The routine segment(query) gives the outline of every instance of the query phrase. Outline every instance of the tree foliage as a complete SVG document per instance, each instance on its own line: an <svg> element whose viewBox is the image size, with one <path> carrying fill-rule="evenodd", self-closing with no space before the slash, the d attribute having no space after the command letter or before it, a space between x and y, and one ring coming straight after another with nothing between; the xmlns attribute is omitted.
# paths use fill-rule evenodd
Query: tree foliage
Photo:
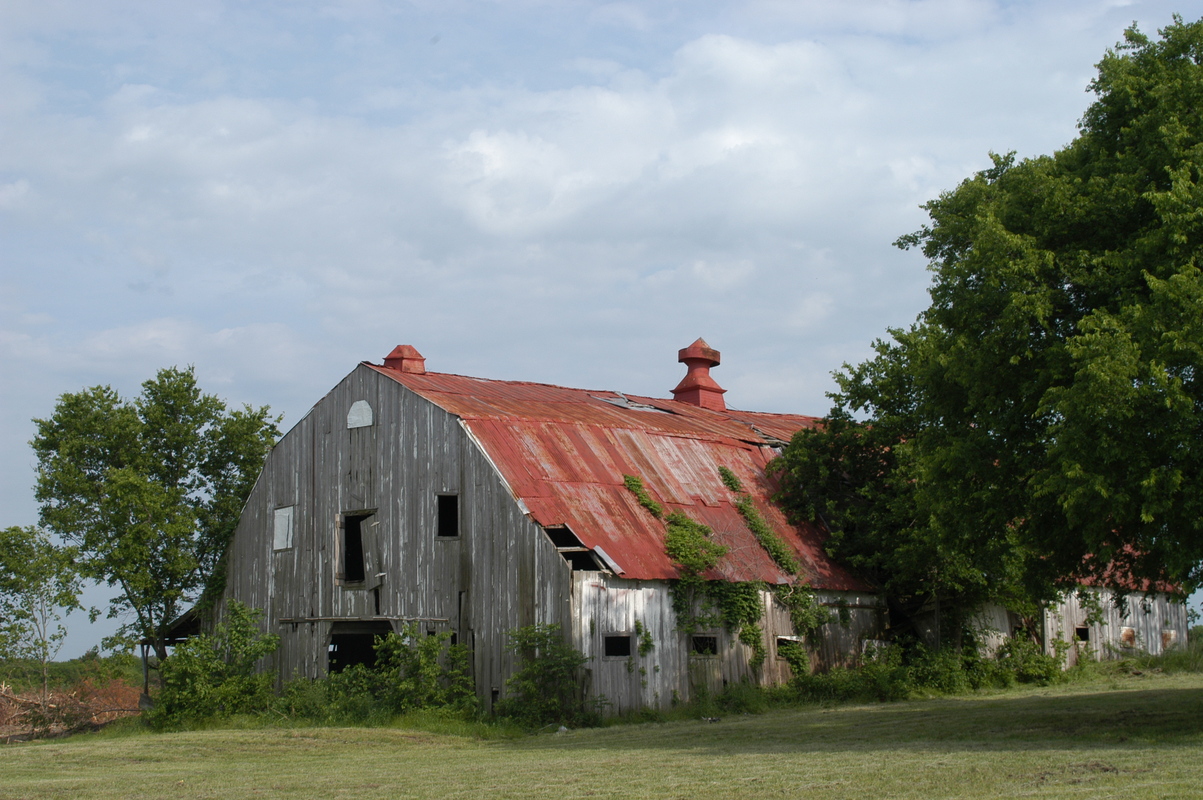
<svg viewBox="0 0 1203 800"><path fill-rule="evenodd" d="M57 654L67 633L61 622L64 613L79 608L80 579L70 549L57 546L45 532L35 527L10 527L0 531L0 660L27 659L39 665L42 701L46 702L49 695L49 664Z"/></svg>
<svg viewBox="0 0 1203 800"><path fill-rule="evenodd" d="M167 655L163 639L168 624L206 589L219 590L222 560L244 502L279 431L267 407L230 409L217 397L201 392L192 369L169 368L142 384L142 393L132 401L123 400L111 387L100 386L61 396L50 418L35 420L37 432L32 444L38 459L36 494L43 524L76 549L82 574L119 588L109 616L129 613L133 620L122 626L117 641L128 643L143 637L153 642L160 660Z"/></svg>
<svg viewBox="0 0 1203 800"><path fill-rule="evenodd" d="M1097 97L1083 116L1077 138L1055 154L1017 161L1013 155L993 156L993 165L924 205L932 222L897 244L922 249L933 274L931 304L914 325L875 343L876 356L837 375L839 390L825 428L799 433L780 463L787 501L797 513L822 518L832 531L832 551L871 574L900 602L924 602L934 595L973 601L993 598L1031 604L1080 577L1169 579L1190 590L1203 578L1203 345L1203 22L1185 23L1178 17L1153 40L1131 27L1120 45L1106 54L1090 87Z"/></svg>

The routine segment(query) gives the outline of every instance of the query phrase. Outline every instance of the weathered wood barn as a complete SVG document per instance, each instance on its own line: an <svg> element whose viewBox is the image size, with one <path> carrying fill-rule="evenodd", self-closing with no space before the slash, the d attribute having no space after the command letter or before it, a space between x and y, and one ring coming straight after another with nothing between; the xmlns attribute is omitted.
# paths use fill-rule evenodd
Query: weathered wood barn
<svg viewBox="0 0 1203 800"><path fill-rule="evenodd" d="M514 660L506 649L508 631L534 623L559 623L572 643L588 657L586 690L616 711L686 700L699 684L714 688L731 681L780 682L789 676L777 647L794 635L787 610L764 591L763 665L750 666L751 650L722 627L683 633L675 618L667 586L679 573L665 551L665 528L624 485L624 475L638 476L653 499L708 526L729 551L710 577L773 584L808 583L824 603L840 606L843 623L824 626L812 659L823 665L857 654L861 641L879 634L883 612L871 588L827 557L817 527L791 524L773 503L765 467L795 431L816 421L812 417L727 410L721 389L708 372L720 356L700 339L678 354L689 370L669 400L428 372L423 357L411 346L399 346L379 365L361 362L272 449L229 549L227 597L264 610L266 623L283 640L275 662L282 678L320 675L371 656L372 636L415 622L428 631L448 631L471 648L478 695L487 709L504 691ZM735 506L736 496L722 481L720 467L736 475L761 515L802 565L797 575L788 574L766 553Z"/></svg>
<svg viewBox="0 0 1203 800"><path fill-rule="evenodd" d="M1186 604L1173 587L1146 582L1122 581L1118 585L1126 587L1123 591L1087 583L1072 591L1068 591L1042 612L1039 622L1041 630L1037 632L1048 655L1055 655L1061 646L1066 647L1065 666L1074 666L1083 656L1095 660L1119 659L1137 652L1159 655L1186 642L1189 623ZM1020 618L1000 605L991 604L983 608L975 617L975 624L988 651L992 651L1002 644L1003 637L1016 633L1021 623Z"/></svg>

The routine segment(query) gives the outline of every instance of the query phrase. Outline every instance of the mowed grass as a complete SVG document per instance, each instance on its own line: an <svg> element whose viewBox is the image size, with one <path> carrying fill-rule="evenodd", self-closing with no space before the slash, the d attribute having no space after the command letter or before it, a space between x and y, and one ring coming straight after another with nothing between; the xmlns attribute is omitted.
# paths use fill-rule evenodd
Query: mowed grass
<svg viewBox="0 0 1203 800"><path fill-rule="evenodd" d="M1147 675L1094 684L891 704L776 711L764 715L727 717L716 723L692 721L622 726L492 741L396 728L267 728L162 734L107 733L0 748L0 798L225 798L229 797L368 798L610 797L695 798L783 797L844 798L882 797L963 798L1008 796L1161 798L1203 797L1203 675Z"/></svg>

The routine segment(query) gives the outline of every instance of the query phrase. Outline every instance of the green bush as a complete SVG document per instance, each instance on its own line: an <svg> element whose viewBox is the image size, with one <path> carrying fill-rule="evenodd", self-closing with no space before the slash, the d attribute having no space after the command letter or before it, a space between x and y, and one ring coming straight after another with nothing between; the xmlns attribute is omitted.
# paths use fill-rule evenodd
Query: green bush
<svg viewBox="0 0 1203 800"><path fill-rule="evenodd" d="M156 727L170 727L185 723L242 713L264 712L275 704L273 673L256 671L256 662L275 651L280 637L263 633L258 626L262 613L235 601L230 604L226 618L215 626L213 633L195 636L179 644L160 667L162 688L147 719Z"/></svg>
<svg viewBox="0 0 1203 800"><path fill-rule="evenodd" d="M913 687L909 670L903 663L903 650L895 644L867 650L863 664L857 668L835 667L825 673L809 674L804 672L796 673L790 683L798 699L809 702L827 702L853 700L876 701L891 701L904 699L911 694Z"/></svg>
<svg viewBox="0 0 1203 800"><path fill-rule="evenodd" d="M510 631L507 648L520 658L520 667L506 683L509 695L496 704L494 711L498 716L509 718L528 728L557 724L578 726L598 724L600 716L595 710L586 711L578 680L579 669L587 662L586 657L565 641L558 624L537 624Z"/></svg>
<svg viewBox="0 0 1203 800"><path fill-rule="evenodd" d="M450 645L444 658L444 646L452 636L449 632L422 636L417 624L404 627L400 634L391 634L376 641L377 671L381 675L382 685L379 699L394 713L403 713L415 709L445 707L466 707L475 705L475 693L470 672L470 651L464 645Z"/></svg>
<svg viewBox="0 0 1203 800"><path fill-rule="evenodd" d="M1050 684L1064 680L1063 666L1067 645L1059 640L1056 644L1056 655L1048 655L1040 644L1025 636L1014 636L1008 638L998 651L996 658L999 664L1020 683Z"/></svg>
<svg viewBox="0 0 1203 800"><path fill-rule="evenodd" d="M375 640L376 663L373 667L357 663L318 681L296 679L286 684L275 706L277 712L286 716L322 723L384 724L398 715L425 709L446 709L462 715L476 711L475 687L471 675L471 651L464 645L446 646L451 633L424 635L417 624L412 624Z"/></svg>

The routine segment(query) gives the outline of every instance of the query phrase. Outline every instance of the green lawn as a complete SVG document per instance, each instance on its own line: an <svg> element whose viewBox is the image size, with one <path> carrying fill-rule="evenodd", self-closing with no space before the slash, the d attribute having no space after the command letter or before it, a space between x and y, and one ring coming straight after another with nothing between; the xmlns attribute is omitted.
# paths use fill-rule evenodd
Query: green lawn
<svg viewBox="0 0 1203 800"><path fill-rule="evenodd" d="M1104 683L915 702L774 712L760 716L727 717L716 723L693 721L616 727L493 741L399 729L306 728L204 731L175 734L102 734L0 748L0 798L178 798L619 797L708 798L771 797L859 798L870 797L1203 797L1203 675L1145 675Z"/></svg>

